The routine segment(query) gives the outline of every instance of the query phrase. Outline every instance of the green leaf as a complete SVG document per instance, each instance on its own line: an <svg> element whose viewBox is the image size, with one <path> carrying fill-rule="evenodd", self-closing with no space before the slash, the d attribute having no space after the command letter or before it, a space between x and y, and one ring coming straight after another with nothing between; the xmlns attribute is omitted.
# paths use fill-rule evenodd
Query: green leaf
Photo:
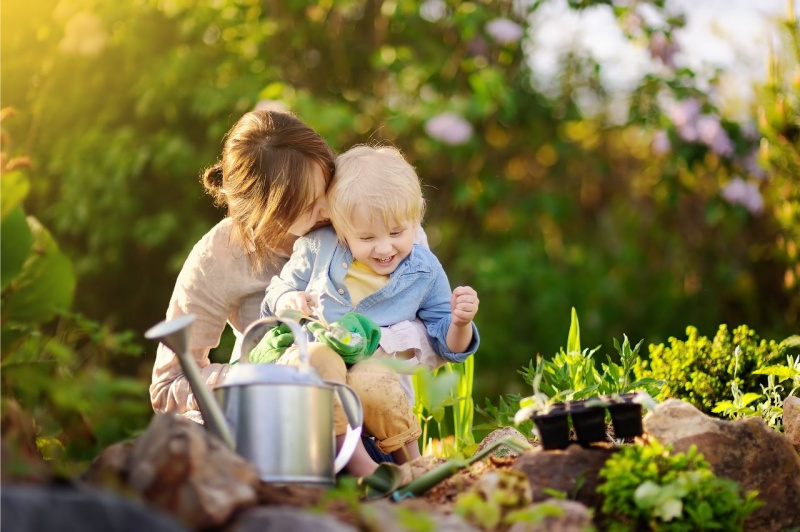
<svg viewBox="0 0 800 532"><path fill-rule="evenodd" d="M23 201L27 195L30 188L30 183L26 176L20 171L11 171L3 175L0 181L0 218L5 224L5 219L8 214Z"/></svg>
<svg viewBox="0 0 800 532"><path fill-rule="evenodd" d="M40 323L50 320L58 311L67 309L71 304L76 284L76 280L71 261L61 252L49 232L33 217L28 217L27 221L34 239L33 251L23 265L21 273L10 283L3 295L3 321L28 322Z"/></svg>
<svg viewBox="0 0 800 532"><path fill-rule="evenodd" d="M572 306L571 317L571 322L568 335L567 350L568 354L581 352L580 343L580 329L576 309Z"/></svg>
<svg viewBox="0 0 800 532"><path fill-rule="evenodd" d="M790 368L785 366L775 365L753 371L753 374L770 375L778 377L779 381L790 379L796 376L799 372L793 368Z"/></svg>
<svg viewBox="0 0 800 532"><path fill-rule="evenodd" d="M8 285L22 270L23 265L28 257L33 243L33 238L24 213L20 207L16 206L3 216L3 221L0 227L0 285L4 291ZM5 175L2 182L5 182Z"/></svg>

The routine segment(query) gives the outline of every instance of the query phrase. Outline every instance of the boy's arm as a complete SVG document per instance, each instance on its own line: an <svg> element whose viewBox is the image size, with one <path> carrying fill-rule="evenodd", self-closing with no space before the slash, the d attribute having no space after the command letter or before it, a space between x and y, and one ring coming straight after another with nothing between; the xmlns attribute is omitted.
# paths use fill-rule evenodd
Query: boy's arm
<svg viewBox="0 0 800 532"><path fill-rule="evenodd" d="M466 324L460 318L456 318L456 327L453 331L454 336L460 336L462 341L466 338L466 345L461 350L454 350L450 348L450 333L454 318L453 308L452 307L456 294L450 290L450 286L444 270L437 264L439 271L432 287L422 304L418 312L418 316L423 322L428 332L436 351L449 362L461 363L476 352L480 341L478 330L471 318ZM457 344L452 347L463 347ZM475 296L476 302L477 311L477 296ZM459 314L461 309L456 309Z"/></svg>
<svg viewBox="0 0 800 532"><path fill-rule="evenodd" d="M316 258L316 251L320 248L313 235L301 237L295 242L292 255L279 274L273 277L265 292L265 297L261 306L261 317L274 315L277 309L278 300L283 296L305 301L305 295L300 296L295 293L305 291L310 281L314 263Z"/></svg>
<svg viewBox="0 0 800 532"><path fill-rule="evenodd" d="M477 293L474 289L468 286L459 286L453 292L451 299L451 308L452 316L450 325L447 332L446 341L449 350L455 353L460 353L467 350L472 340L473 334L473 320L478 310L479 304Z"/></svg>

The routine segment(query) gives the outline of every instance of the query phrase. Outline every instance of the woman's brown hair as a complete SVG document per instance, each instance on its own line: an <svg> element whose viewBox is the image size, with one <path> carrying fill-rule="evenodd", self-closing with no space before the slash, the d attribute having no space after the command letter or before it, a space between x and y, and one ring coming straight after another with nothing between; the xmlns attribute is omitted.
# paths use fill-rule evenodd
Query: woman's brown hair
<svg viewBox="0 0 800 532"><path fill-rule="evenodd" d="M283 242L290 227L314 201L314 165L319 165L328 183L334 173L334 154L323 138L293 115L274 111L260 110L250 112L241 117L227 134L220 161L204 171L203 181L206 191L214 197L215 203L228 208L228 213L245 248L252 252L253 266L259 269L272 255L272 251Z"/></svg>

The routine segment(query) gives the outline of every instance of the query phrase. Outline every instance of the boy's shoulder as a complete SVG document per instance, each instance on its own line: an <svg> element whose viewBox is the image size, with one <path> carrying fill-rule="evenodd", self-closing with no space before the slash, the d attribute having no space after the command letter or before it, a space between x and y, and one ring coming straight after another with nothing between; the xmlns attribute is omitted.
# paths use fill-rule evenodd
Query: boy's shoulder
<svg viewBox="0 0 800 532"><path fill-rule="evenodd" d="M413 246L413 259L417 266L424 266L434 270L442 269L441 264L437 257L430 249L419 244L415 243Z"/></svg>
<svg viewBox="0 0 800 532"><path fill-rule="evenodd" d="M294 245L294 251L306 250L315 253L326 250L334 250L338 242L338 238L333 228L329 226L325 226L311 231L305 235L298 238Z"/></svg>

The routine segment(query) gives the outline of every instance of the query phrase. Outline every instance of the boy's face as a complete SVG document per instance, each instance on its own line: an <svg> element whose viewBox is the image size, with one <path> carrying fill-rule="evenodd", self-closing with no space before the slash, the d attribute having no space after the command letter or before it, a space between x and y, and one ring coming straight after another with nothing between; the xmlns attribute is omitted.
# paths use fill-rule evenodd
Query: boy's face
<svg viewBox="0 0 800 532"><path fill-rule="evenodd" d="M391 274L403 260L410 254L415 240L414 229L410 221L398 222L390 216L389 227L384 222L382 216L370 216L371 212L365 207L360 206L355 209L351 222L352 226L352 234L346 234L345 238L354 258L367 266L377 273L383 275Z"/></svg>

